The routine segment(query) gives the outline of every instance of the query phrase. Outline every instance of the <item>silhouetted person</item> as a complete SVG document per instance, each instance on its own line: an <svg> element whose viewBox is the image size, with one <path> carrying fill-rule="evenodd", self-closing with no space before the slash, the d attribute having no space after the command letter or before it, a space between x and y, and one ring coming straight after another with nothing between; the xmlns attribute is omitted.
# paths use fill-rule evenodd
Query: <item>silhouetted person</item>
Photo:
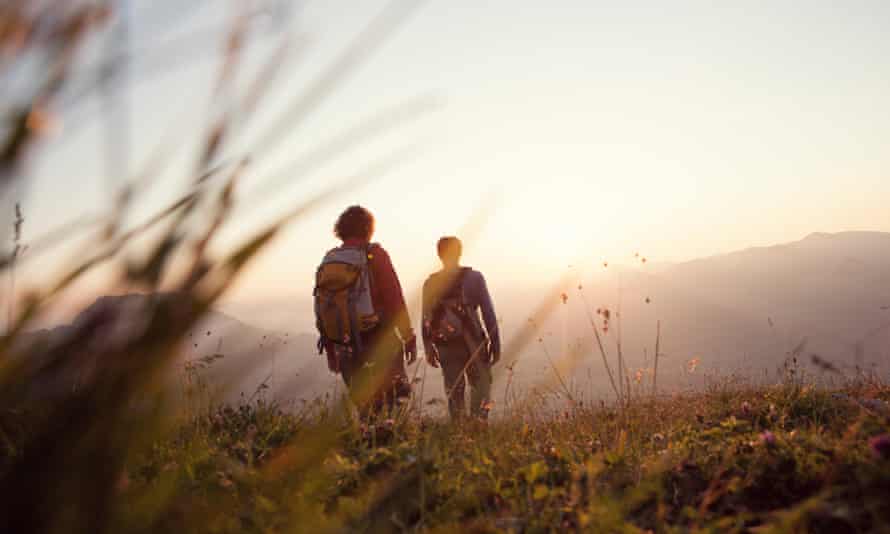
<svg viewBox="0 0 890 534"><path fill-rule="evenodd" d="M462 244L457 237L444 237L438 241L437 249L444 268L428 277L423 288L423 324L422 333L427 362L434 367L442 366L450 416L454 421L465 416L465 383L470 382L470 415L485 419L490 408L491 368L500 358L500 338L494 309L483 274L468 267L460 267Z"/></svg>
<svg viewBox="0 0 890 534"><path fill-rule="evenodd" d="M342 374L351 397L364 418L385 408L391 411L397 399L409 397L410 389L404 362L413 363L416 359L416 342L399 280L387 252L378 244L369 242L374 232L374 218L370 212L359 206L351 206L342 213L335 224L334 233L342 241L342 245L328 252L318 269L314 294L317 324L320 335L319 352L326 351L330 371Z"/></svg>

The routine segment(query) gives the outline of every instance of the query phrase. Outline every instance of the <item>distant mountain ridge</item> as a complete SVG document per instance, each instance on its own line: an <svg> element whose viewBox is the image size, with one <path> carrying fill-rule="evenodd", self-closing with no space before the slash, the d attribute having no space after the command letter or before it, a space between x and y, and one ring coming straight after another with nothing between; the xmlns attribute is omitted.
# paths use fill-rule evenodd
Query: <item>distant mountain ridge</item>
<svg viewBox="0 0 890 534"><path fill-rule="evenodd" d="M661 321L659 382L667 387L696 380L702 371L739 372L751 375L775 371L790 350L806 338L804 364L812 353L848 369L858 366L890 373L890 233L878 232L813 233L798 241L737 251L673 264L661 264L658 269L616 270L617 278L581 280L590 306L615 308L621 294L622 342L628 368L651 368L656 321ZM228 385L232 395L251 394L261 382L268 381L272 395L284 399L309 399L332 390L338 382L315 349L316 335L264 330L215 310L186 338L182 358L189 361L218 352L226 356L214 363L210 376ZM566 332L569 345L579 341L591 343L591 334L582 300L571 297L576 288L568 288L567 308L541 329L543 339ZM526 290L508 294L495 294L496 307L504 319L502 335L508 340L540 302L540 296ZM115 313L123 317L148 295L104 296L83 310L71 323L41 332L43 337L61 336L96 313ZM539 345L533 344L525 349L516 368L516 381L532 384L550 369ZM598 354L592 348L576 370L579 380L590 375L598 392L606 391L607 383ZM617 331L613 327L603 341L614 356ZM686 376L686 361L700 359L698 376ZM123 321L106 334L126 333L129 321ZM426 389L438 391L441 379L436 373ZM550 346L556 357L560 355L556 346ZM253 312L258 321L263 309Z"/></svg>
<svg viewBox="0 0 890 534"><path fill-rule="evenodd" d="M757 377L774 376L791 350L805 340L798 363L807 368L813 354L836 364L848 374L864 369L890 375L890 232L842 232L838 233L812 233L798 241L745 249L672 264L630 266L597 266L593 273L565 286L568 300L539 331L539 342L526 348L515 368L514 379L531 385L543 375L553 375L544 353L545 348L556 356L580 342L585 349L573 376L583 384L590 379L598 392L609 391L608 381L588 321L588 310L601 325L603 319L592 312L608 307L614 314L603 344L612 358L616 358L619 321L624 356L630 369L652 369L657 322L661 322L659 383L667 387L702 383L703 375L736 373ZM505 322L502 330L506 337L527 322L531 311L540 304L541 294L525 290L494 294L496 305ZM686 364L693 360L699 362L690 376ZM577 298L579 282L586 299Z"/></svg>
<svg viewBox="0 0 890 534"><path fill-rule="evenodd" d="M875 362L883 361L890 351L890 338L874 334L890 323L890 316L882 307L890 303L890 232L842 232L836 234L814 233L798 241L765 247L757 247L676 264L651 276L638 278L632 289L647 292L658 304L661 317L670 331L672 324L682 328L682 338L675 343L691 354L711 353L715 361L744 360L751 364L768 363L784 354L781 348L807 337L809 350L840 361L848 360L858 344L861 358ZM701 341L705 330L724 330L722 347L715 347L714 338L698 347L695 342ZM714 352L725 352L726 358L715 357Z"/></svg>
<svg viewBox="0 0 890 534"><path fill-rule="evenodd" d="M267 383L269 394L279 397L298 398L303 397L312 398L331 385L332 375L327 371L325 359L315 354L315 335L272 331L253 326L222 312L211 310L186 336L181 348L180 367L184 369L186 362L195 361L212 354L222 354L204 373L215 382L226 385L228 398L253 394L261 383ZM78 313L70 323L27 333L23 343L40 342L50 347L57 346L89 323L101 323L101 329L94 334L99 342L112 343L121 338L136 335L141 327L141 312L152 299L161 298L164 294L130 294L102 296Z"/></svg>

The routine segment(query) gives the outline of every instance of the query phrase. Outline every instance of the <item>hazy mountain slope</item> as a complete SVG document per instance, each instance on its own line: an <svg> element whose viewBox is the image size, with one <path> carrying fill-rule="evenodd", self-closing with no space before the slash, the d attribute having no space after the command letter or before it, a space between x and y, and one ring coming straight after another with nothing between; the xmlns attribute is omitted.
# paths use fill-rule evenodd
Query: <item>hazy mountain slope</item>
<svg viewBox="0 0 890 534"><path fill-rule="evenodd" d="M323 393L332 386L335 377L328 372L325 359L316 353L316 336L304 333L297 334L260 329L218 312L211 312L196 330L189 335L186 356L189 360L216 353L223 354L223 358L215 361L207 374L215 383L226 383L229 398L242 394L251 396L262 382L270 388L265 392L277 398L297 399L302 398L311 399Z"/></svg>
<svg viewBox="0 0 890 534"><path fill-rule="evenodd" d="M880 372L890 372L890 233L846 232L835 234L813 234L799 241L640 270L609 267L601 275L581 281L592 312L599 307L620 311L622 348L630 370L652 367L657 320L661 321L659 380L666 388L698 382L703 371L738 372L756 375L779 368L787 352L807 337L806 356L815 353L845 367L877 365ZM260 383L266 380L276 398L310 399L339 387L337 378L327 370L324 358L316 354L314 333L297 334L257 328L221 312L213 312L189 336L183 350L183 362L218 353L225 355L206 374L216 383L225 384L230 398L252 394ZM568 301L558 306L550 321L539 327L540 340L524 349L514 370L513 385L521 389L542 382L556 383L546 353L557 361L571 346L580 343L586 347L567 379L603 395L609 388L598 351L594 348L586 308L575 287L567 288ZM127 317L145 294L101 298L69 324L38 334L45 339L62 336L94 314L111 312L121 317L104 336L124 335L138 317ZM511 338L526 322L544 293L524 290L494 295L505 339ZM280 305L268 310L258 309L250 314L251 321L262 325L266 314L298 313L298 304ZM440 372L428 373L425 396L442 396ZM615 316L603 342L614 359L619 321ZM495 396L501 399L508 374L502 368L496 373ZM700 360L700 369L694 377L686 374L686 363L693 358Z"/></svg>
<svg viewBox="0 0 890 534"><path fill-rule="evenodd" d="M810 350L827 352L830 357L841 358L850 355L852 346L859 342L865 343L865 357L879 358L887 348L881 344L882 338L873 332L890 322L890 312L880 309L890 303L890 234L874 232L847 232L835 234L813 234L800 241L771 247L750 249L722 256L698 260L675 266L663 274L679 290L710 302L729 303L735 311L762 324L771 321L780 336L795 338L806 336L810 339Z"/></svg>
<svg viewBox="0 0 890 534"><path fill-rule="evenodd" d="M835 234L813 234L797 242L751 249L652 269L628 269L613 265L582 281L590 308L610 308L614 314L619 310L624 354L630 368L651 367L657 321L661 319L661 360L659 372L666 385L700 380L685 373L685 363L694 358L700 361L698 376L704 371L738 372L761 375L780 366L787 353L806 337L805 362L813 352L846 367L876 365L885 373L890 367L890 234L874 232L847 232ZM569 300L541 330L543 340L523 354L516 374L529 367L524 381L533 380L549 367L543 353L545 343L550 354L560 354L564 332L567 345L580 341L590 344L592 337L583 303L574 288L567 288ZM514 316L505 329L507 335L522 323L521 310L531 310L537 303L537 295L500 295L501 308ZM588 368L597 387L608 388L597 351L583 358L576 374L586 379ZM619 319L614 315L609 333L604 337L606 349L615 358Z"/></svg>
<svg viewBox="0 0 890 534"><path fill-rule="evenodd" d="M334 378L327 370L325 359L316 354L314 335L271 331L252 326L221 312L211 311L194 330L188 333L182 347L177 371L183 379L187 362L196 362L207 356L222 354L210 366L200 371L208 382L225 389L224 394L228 399L235 399L243 394L250 397L264 381L270 386L266 393L283 398L312 398L331 388ZM43 343L49 346L57 345L79 328L102 317L102 328L96 332L93 342L112 343L119 337L131 335L140 327L140 311L151 296L144 293L102 297L79 313L70 324L29 333L24 343Z"/></svg>

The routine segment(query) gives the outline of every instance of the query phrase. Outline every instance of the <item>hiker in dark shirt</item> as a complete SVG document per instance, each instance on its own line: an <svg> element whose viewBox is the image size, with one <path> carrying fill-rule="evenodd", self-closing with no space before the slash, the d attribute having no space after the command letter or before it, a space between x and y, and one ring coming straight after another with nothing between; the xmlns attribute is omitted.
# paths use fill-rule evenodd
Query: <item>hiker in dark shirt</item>
<svg viewBox="0 0 890 534"><path fill-rule="evenodd" d="M500 358L500 338L494 308L483 275L474 269L459 266L463 246L457 237L443 237L436 246L444 268L428 277L423 288L423 324L422 333L427 362L434 367L442 367L450 416L454 421L465 416L465 384L469 382L471 399L470 414L484 420L490 408L491 368ZM484 329L480 321L480 312Z"/></svg>
<svg viewBox="0 0 890 534"><path fill-rule="evenodd" d="M416 360L416 342L399 279L388 254L383 247L370 241L374 231L374 217L365 208L354 206L344 211L335 224L334 233L342 242L341 246L329 252L320 268L315 290L316 314L321 335L319 345L326 353L330 371L341 374L352 399L364 418L385 409L391 410L398 399L408 398L411 390L405 367ZM342 290L342 286L333 285L333 290L326 292L324 274L327 264L342 268L344 260L350 254L363 260L359 266L349 266L352 273L362 269L366 274L362 288L361 278L351 300L343 298L343 309L336 309L336 292ZM360 319L364 326L352 325L359 334L341 339L329 334L333 323L342 330L344 321L340 319L359 312L347 309L352 301L360 299L369 296L373 313ZM333 319L324 306L334 302Z"/></svg>

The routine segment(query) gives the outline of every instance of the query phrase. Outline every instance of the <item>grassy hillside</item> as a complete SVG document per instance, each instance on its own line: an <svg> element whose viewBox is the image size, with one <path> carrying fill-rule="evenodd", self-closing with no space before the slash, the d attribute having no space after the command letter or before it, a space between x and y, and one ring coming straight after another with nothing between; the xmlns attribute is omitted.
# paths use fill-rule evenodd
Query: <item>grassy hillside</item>
<svg viewBox="0 0 890 534"><path fill-rule="evenodd" d="M792 383L754 390L727 383L707 393L636 402L622 411L605 406L570 406L558 417L543 417L530 407L516 406L511 414L487 424L451 425L439 419L420 418L412 410L366 427L323 400L307 406L299 413L287 413L262 400L235 407L222 407L178 423L146 451L129 459L113 493L111 531L143 532L508 532L586 531L591 532L685 532L690 530L752 532L839 532L884 531L890 528L890 442L887 405L890 389L877 384L859 384L842 391L822 391Z"/></svg>
<svg viewBox="0 0 890 534"><path fill-rule="evenodd" d="M834 389L814 388L791 366L778 386L758 387L730 381L711 382L707 391L651 399L640 391L669 391L668 375L723 349L761 355L770 363L787 349L782 338L770 350L752 351L742 343L764 337L731 308L742 301L763 329L791 325L769 307L792 303L787 316L807 326L855 324L856 337L824 330L835 343L853 344L857 355L886 345L887 278L886 237L859 236L839 261L827 261L833 238L815 236L802 245L678 266L691 290L681 293L646 276L622 295L636 304L614 306L591 290L591 304L562 292L581 284L567 275L545 295L524 287L522 305L494 297L508 314L502 368L510 371L524 352L542 352L554 374L545 331L560 318L597 340L599 353L569 350L595 363L617 370L616 404L574 402L577 382L560 383L550 397L504 393L492 422L455 425L423 413L424 396L377 421L360 423L342 400L329 395L284 411L263 386L234 405L212 403L212 389L244 380L254 385L270 376L296 388L324 372L324 360L316 358L304 369L274 355L297 350L296 342L225 319L219 330L204 323L260 254L294 222L309 222L319 209L349 200L409 160L415 146L392 146L376 157L376 140L440 108L439 98L422 95L386 104L362 92L357 115L339 113L328 122L331 137L294 137L306 119L407 20L413 2L392 4L302 82L283 71L303 54L303 35L252 25L270 17L284 23L289 11L255 6L236 16L220 42L186 41L145 33L159 47L133 48L128 11L111 2L5 2L0 19L0 77L11 90L0 128L0 191L11 224L4 224L0 269L5 327L0 338L0 533L239 532L664 532L711 531L849 532L890 530L890 389L855 366L856 380ZM217 74L207 76L207 118L189 126L174 115L175 130L154 133L129 117L129 107L152 111L133 66L148 59L171 67L202 44L222 45ZM127 299L137 323L128 323L114 306L101 305L50 339L24 344L35 324L62 313L70 296L93 294L146 293L159 297ZM92 124L77 117L85 110L104 125L94 147L110 161L104 177L60 157L56 149ZM605 341L611 309L642 324L622 353L620 322ZM64 185L106 192L96 207L65 196ZM653 361L667 357L648 390L648 362L635 360L654 340ZM35 216L18 200L50 189L55 195ZM247 35L262 35L274 53L257 65ZM274 173L265 167L277 150L294 151L292 163ZM286 81L286 98L265 111L275 77ZM486 201L462 227L472 235L489 215ZM292 254L303 254L310 245L305 234L290 234ZM521 364L515 369L544 383L547 369ZM305 179L319 180L291 201L289 187ZM186 395L171 395L170 376L182 377ZM184 15L178 8L157 24L173 27ZM835 377L854 370L818 360ZM682 347L700 334L709 345ZM757 274L782 275L765 286ZM811 319L814 302L829 314ZM359 161L337 161L350 152L362 154ZM703 281L717 294L698 294ZM802 341L788 359L804 356ZM154 198L162 181L170 191ZM781 333L798 344L796 330Z"/></svg>

